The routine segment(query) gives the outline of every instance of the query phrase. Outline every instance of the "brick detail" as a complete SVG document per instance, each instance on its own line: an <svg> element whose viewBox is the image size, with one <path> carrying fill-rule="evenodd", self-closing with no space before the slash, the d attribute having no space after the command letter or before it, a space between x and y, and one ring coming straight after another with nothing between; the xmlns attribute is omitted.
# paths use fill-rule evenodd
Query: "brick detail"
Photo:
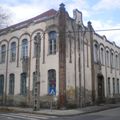
<svg viewBox="0 0 120 120"><path fill-rule="evenodd" d="M65 35L66 29L65 31L66 27L66 14L64 6L64 4L62 4L60 5L59 16L59 107L61 108L65 107L66 99L66 42Z"/></svg>

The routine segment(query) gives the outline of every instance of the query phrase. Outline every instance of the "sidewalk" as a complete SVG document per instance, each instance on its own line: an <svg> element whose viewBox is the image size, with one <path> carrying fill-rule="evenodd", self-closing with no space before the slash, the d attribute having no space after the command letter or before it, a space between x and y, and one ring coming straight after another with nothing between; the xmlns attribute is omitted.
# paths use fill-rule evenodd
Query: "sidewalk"
<svg viewBox="0 0 120 120"><path fill-rule="evenodd" d="M114 108L120 107L120 103L118 104L107 104L99 106L93 106L81 108L76 109L64 110L57 110L53 109L55 110L46 109L42 109L38 111L33 111L33 109L31 108L27 108L13 107L0 106L0 110L6 110L14 112L18 112L31 113L35 114L48 115L63 116L67 116L83 114L95 112L101 111Z"/></svg>

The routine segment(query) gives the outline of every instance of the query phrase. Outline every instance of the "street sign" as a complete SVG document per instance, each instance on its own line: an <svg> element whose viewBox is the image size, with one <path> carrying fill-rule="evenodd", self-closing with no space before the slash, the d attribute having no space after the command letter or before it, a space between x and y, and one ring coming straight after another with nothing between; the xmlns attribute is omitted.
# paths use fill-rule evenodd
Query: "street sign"
<svg viewBox="0 0 120 120"><path fill-rule="evenodd" d="M49 88L49 95L56 95L56 88L54 87L55 88L51 88L53 87Z"/></svg>

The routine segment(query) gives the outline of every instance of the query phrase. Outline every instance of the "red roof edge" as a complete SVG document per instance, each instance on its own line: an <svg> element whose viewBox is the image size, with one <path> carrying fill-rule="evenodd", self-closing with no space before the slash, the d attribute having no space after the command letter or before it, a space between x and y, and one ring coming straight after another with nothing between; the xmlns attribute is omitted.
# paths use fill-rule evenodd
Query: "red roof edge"
<svg viewBox="0 0 120 120"><path fill-rule="evenodd" d="M24 21L10 26L6 28L1 29L0 31L6 30L12 27L13 27L13 28L26 23L29 23L35 20L46 17L47 18L48 16L48 18L56 15L57 11L53 9L51 9L37 16Z"/></svg>

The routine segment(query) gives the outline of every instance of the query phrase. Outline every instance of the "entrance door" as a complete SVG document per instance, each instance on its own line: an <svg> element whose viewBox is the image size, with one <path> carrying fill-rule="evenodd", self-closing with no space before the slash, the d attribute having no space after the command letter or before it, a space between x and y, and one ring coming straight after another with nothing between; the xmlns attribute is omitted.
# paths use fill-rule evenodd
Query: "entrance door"
<svg viewBox="0 0 120 120"><path fill-rule="evenodd" d="M98 101L99 103L103 103L104 101L104 79L102 75L99 75L98 78Z"/></svg>

